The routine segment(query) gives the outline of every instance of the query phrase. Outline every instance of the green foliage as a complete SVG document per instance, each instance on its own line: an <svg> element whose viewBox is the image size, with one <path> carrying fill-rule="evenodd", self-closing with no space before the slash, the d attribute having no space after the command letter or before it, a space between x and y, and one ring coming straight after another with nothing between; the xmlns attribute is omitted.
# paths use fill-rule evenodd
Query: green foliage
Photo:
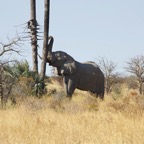
<svg viewBox="0 0 144 144"><path fill-rule="evenodd" d="M21 76L29 77L31 73L30 72L29 65L27 61L25 60L26 61L17 62L11 63L13 64L8 64L4 65L4 69L5 73L6 74L10 75L12 77L19 78Z"/></svg>
<svg viewBox="0 0 144 144"><path fill-rule="evenodd" d="M36 74L33 78L35 82L35 84L32 90L32 94L38 96L36 97L40 97L46 92L45 85L44 81L40 79Z"/></svg>
<svg viewBox="0 0 144 144"><path fill-rule="evenodd" d="M29 64L26 60L24 61L17 62L5 64L3 67L4 71L2 75L3 77L3 92L6 96L4 97L7 99L6 101L9 99L11 99L12 104L16 104L20 99L20 101L26 97L29 96L33 95L34 96L40 97L46 92L45 88L45 84L44 83L35 72L31 71L29 67Z"/></svg>

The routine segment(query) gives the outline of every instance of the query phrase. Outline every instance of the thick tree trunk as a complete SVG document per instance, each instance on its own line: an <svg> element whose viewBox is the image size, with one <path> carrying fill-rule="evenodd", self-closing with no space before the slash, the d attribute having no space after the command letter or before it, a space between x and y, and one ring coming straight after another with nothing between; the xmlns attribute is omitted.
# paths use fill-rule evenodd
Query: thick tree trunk
<svg viewBox="0 0 144 144"><path fill-rule="evenodd" d="M46 60L48 52L47 46L48 44L49 30L49 19L50 5L50 0L45 0L45 2L44 7L45 5L44 12L44 37L43 46L42 57L41 70L40 77L41 75L41 80L45 81L44 80L46 69Z"/></svg>
<svg viewBox="0 0 144 144"><path fill-rule="evenodd" d="M31 21L30 19L29 23L31 34L31 38L32 52L33 69L33 71L37 73L38 75L38 65L37 50L37 27L36 12L36 0L30 0L31 10Z"/></svg>

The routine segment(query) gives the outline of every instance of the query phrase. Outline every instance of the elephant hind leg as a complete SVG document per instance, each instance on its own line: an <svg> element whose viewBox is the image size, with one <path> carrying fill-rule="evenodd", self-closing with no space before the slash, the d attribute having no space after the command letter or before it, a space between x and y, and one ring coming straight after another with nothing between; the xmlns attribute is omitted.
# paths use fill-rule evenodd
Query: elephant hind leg
<svg viewBox="0 0 144 144"><path fill-rule="evenodd" d="M96 98L99 98L103 100L104 99L104 95L103 94L93 93L92 91L92 94L94 94Z"/></svg>
<svg viewBox="0 0 144 144"><path fill-rule="evenodd" d="M97 96L103 100L104 98L104 93L102 93Z"/></svg>
<svg viewBox="0 0 144 144"><path fill-rule="evenodd" d="M96 90L95 88L95 92L98 98L99 97L100 99L104 99L104 88L103 84L101 85L97 85Z"/></svg>
<svg viewBox="0 0 144 144"><path fill-rule="evenodd" d="M103 100L104 98L104 92L91 92L91 93L95 94L96 98L98 98L98 97Z"/></svg>

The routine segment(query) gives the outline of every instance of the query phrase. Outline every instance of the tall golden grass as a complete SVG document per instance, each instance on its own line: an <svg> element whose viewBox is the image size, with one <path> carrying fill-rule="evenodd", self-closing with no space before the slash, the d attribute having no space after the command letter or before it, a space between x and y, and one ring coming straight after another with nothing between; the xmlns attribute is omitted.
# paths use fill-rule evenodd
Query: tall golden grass
<svg viewBox="0 0 144 144"><path fill-rule="evenodd" d="M9 107L4 110L0 109L0 144L144 144L144 103L143 96L139 96L136 91L128 91L127 89L123 89L122 93L118 95L114 94L106 95L104 101L95 98L89 94L85 92L76 91L75 95L73 96L72 100L62 99L58 97L45 97L38 99L31 97L27 98L22 102L15 107Z"/></svg>

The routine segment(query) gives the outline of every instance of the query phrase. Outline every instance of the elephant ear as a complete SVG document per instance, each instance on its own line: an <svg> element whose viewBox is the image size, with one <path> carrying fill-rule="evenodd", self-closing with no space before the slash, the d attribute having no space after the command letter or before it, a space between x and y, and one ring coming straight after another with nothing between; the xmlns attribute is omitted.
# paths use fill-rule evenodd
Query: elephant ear
<svg viewBox="0 0 144 144"><path fill-rule="evenodd" d="M76 66L76 62L72 60L69 60L65 61L61 66L59 70L58 68L58 73L62 75L71 75L75 73L76 73L77 69Z"/></svg>

